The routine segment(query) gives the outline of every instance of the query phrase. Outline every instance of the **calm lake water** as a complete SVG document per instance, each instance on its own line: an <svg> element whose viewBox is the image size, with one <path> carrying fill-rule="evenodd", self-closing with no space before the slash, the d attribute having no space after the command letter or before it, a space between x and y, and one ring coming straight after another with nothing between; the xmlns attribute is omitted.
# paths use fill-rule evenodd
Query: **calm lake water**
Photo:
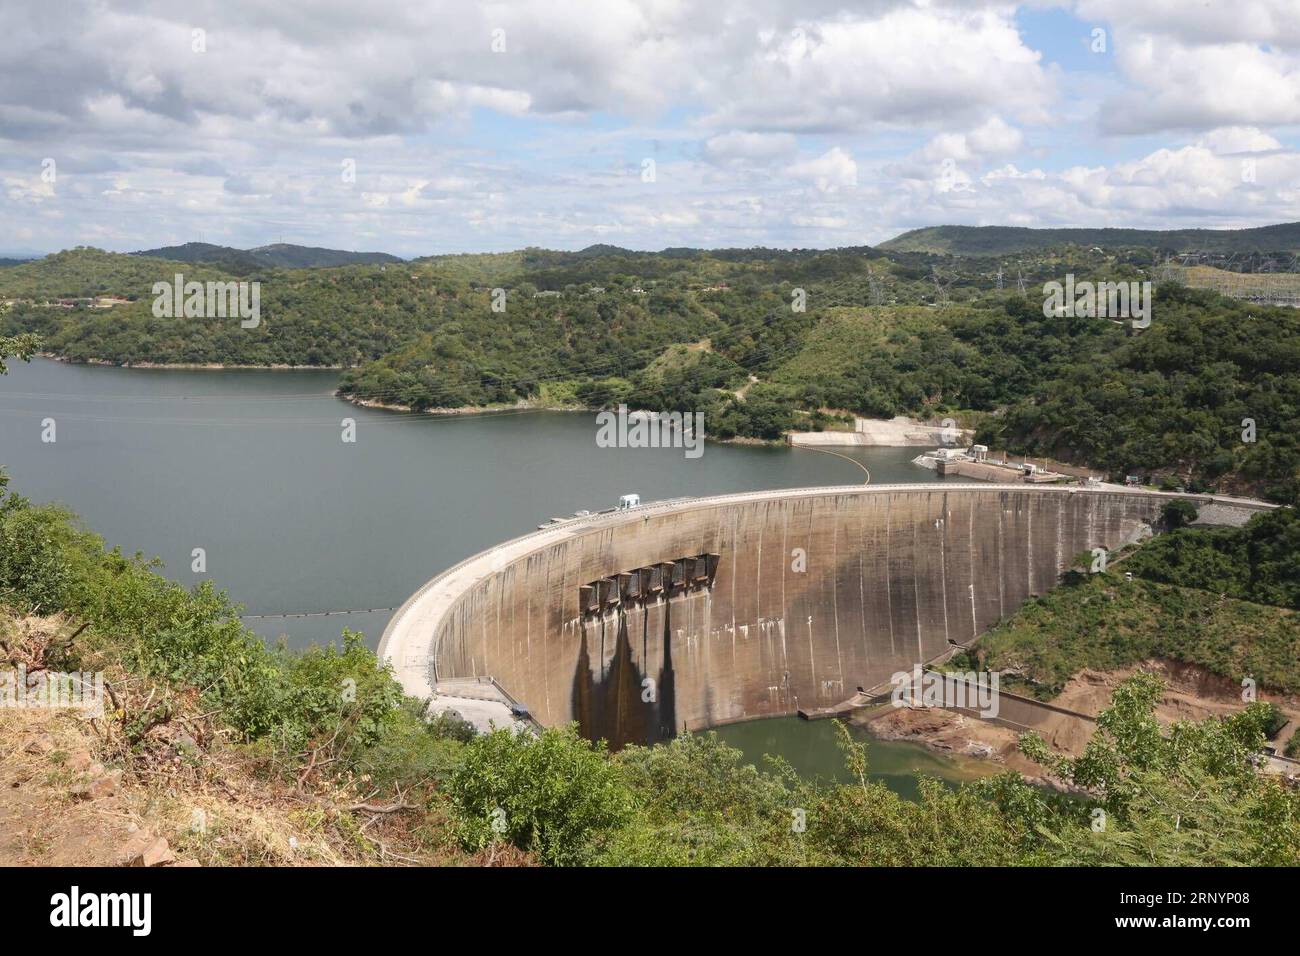
<svg viewBox="0 0 1300 956"><path fill-rule="evenodd" d="M39 502L59 501L75 512L111 545L161 558L165 574L187 586L209 577L253 614L395 607L438 571L491 545L531 530L548 517L611 507L622 493L638 492L644 501L772 488L860 483L866 475L851 461L810 450L708 443L701 458L687 460L680 449L598 449L595 417L586 413L523 412L445 418L357 408L331 396L338 374L326 371L189 371L74 366L40 359L10 364L10 374L0 378L0 463L12 476L12 488ZM771 720L725 727L724 736L751 754L775 746L802 771L828 776L839 764L828 722L786 732L787 721ZM337 639L343 626L363 631L374 647L390 614L382 612L299 619L249 620L250 626L269 639L284 635L292 647ZM873 483L935 481L934 473L910 465L915 449L844 449L870 469ZM898 765L938 769L945 761L907 745L874 743L873 761L904 747ZM343 418L356 420L356 443L341 441ZM206 552L206 574L190 570L196 547ZM56 442L42 442L43 419L54 419Z"/></svg>

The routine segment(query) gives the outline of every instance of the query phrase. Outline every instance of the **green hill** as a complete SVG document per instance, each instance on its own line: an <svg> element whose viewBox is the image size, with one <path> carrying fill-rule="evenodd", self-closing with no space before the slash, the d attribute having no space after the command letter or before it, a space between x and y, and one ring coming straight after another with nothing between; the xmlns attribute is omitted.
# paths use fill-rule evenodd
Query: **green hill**
<svg viewBox="0 0 1300 956"><path fill-rule="evenodd" d="M132 254L141 256L195 263L206 263L220 265L234 271L242 272L270 266L289 269L331 267L359 264L399 263L405 260L389 254L374 252L355 252L280 243L243 250L231 247L191 241L182 245L145 250Z"/></svg>
<svg viewBox="0 0 1300 956"><path fill-rule="evenodd" d="M79 298L100 295L119 295L134 299L149 296L154 281L170 280L177 268L174 261L137 255L124 255L83 246L9 266L0 273L0 298L37 299ZM193 279L219 278L220 273L212 268L201 268L193 271Z"/></svg>
<svg viewBox="0 0 1300 956"><path fill-rule="evenodd" d="M387 253L347 251L280 243L253 248L246 252L264 265L272 265L288 269L333 267L357 264L396 264L405 261L399 257Z"/></svg>
<svg viewBox="0 0 1300 956"><path fill-rule="evenodd" d="M340 389L347 397L420 409L529 403L704 412L710 436L776 439L786 430L826 427L830 411L876 416L984 414L980 442L1018 453L1041 455L1203 490L1251 492L1291 502L1300 494L1300 444L1288 424L1300 418L1300 311L1226 299L1164 279L1152 248L1100 252L1078 245L1024 254L1000 281L997 258L863 249L633 252L604 245L575 252L531 248L504 253L429 257L389 268L384 263L308 268L170 260L81 248L0 270L0 335L38 334L44 350L70 360L141 364L346 366ZM1157 279L1151 327L1143 331L1101 319L1043 315L1042 283L1069 274L1108 281ZM198 281L236 277L260 283L260 324L252 329L228 320L155 317L152 286L179 271ZM1241 441L1245 418L1258 424L1258 441ZM87 300L103 294L126 298L107 307ZM1283 237L1292 226L1251 232Z"/></svg>
<svg viewBox="0 0 1300 956"><path fill-rule="evenodd" d="M1169 251L1250 252L1294 252L1300 250L1300 223L1287 223L1255 228L1234 230L1187 229L1166 231L1110 228L1036 228L989 226L978 227L947 225L911 230L881 244L879 248L896 252L913 252L976 256L1042 251L1067 245L1109 248L1143 247Z"/></svg>

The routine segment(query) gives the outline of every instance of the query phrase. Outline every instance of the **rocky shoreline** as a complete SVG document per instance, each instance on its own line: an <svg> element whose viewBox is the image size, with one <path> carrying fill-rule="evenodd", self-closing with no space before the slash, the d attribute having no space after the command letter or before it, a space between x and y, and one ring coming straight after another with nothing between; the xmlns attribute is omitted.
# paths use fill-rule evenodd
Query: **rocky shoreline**
<svg viewBox="0 0 1300 956"><path fill-rule="evenodd" d="M914 741L942 754L988 761L1020 774L1031 783L1067 793L1082 793L1077 788L1057 778L1019 751L1017 730L939 707L896 707L887 705L857 712L850 720L882 740ZM1140 670L1158 674L1166 681L1166 691L1156 707L1155 717L1165 727L1177 720L1198 721L1237 712L1244 706L1239 685L1199 667L1171 660L1152 658L1138 664L1111 671L1081 669L1051 703L1093 717L1109 706L1111 694L1118 683ZM1089 734L1082 732L1078 721L1056 720L1045 724L1037 730L1052 749L1066 756L1081 756ZM1300 727L1300 698L1262 693L1259 699L1272 700L1281 707L1289 722L1275 738L1280 744Z"/></svg>
<svg viewBox="0 0 1300 956"><path fill-rule="evenodd" d="M855 717L853 723L866 728L871 735L883 740L915 742L946 756L970 758L999 765L1007 770L1016 772L1029 783L1065 793L1078 793L1078 789L1050 774L1039 764L1024 756L1018 749L1018 734L1009 728L940 708L886 707Z"/></svg>

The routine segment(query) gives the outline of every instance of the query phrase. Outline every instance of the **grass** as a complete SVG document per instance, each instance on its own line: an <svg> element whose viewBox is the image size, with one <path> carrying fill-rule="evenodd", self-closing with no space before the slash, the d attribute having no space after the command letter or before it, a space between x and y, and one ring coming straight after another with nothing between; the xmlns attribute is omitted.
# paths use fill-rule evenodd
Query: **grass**
<svg viewBox="0 0 1300 956"><path fill-rule="evenodd" d="M1285 693L1300 693L1300 620L1294 611L1251 603L1199 590L1137 579L1127 583L1120 572L1094 575L1077 584L1067 584L1027 603L1018 613L986 634L976 650L986 668L1003 672L1005 681L1019 686L1037 698L1047 700L1059 694L1068 680L1081 669L1113 670L1157 656L1201 666L1212 673L1234 680L1249 676L1265 687Z"/></svg>
<svg viewBox="0 0 1300 956"><path fill-rule="evenodd" d="M426 803L438 797L428 786L399 784L397 800L387 779L396 764L419 779L434 780L450 770L462 745L454 741L425 739L419 720L400 721L381 746L362 756L354 771L306 782L280 769L282 759L265 740L239 742L192 689L127 672L113 643L100 641L100 648L85 647L80 669L103 672L121 704L121 711L106 702L106 715L91 722L62 709L0 707L0 821L17 821L26 831L10 840L0 837L0 864L111 864L134 824L167 839L175 855L206 865L355 865L464 862L469 858L451 844L444 828L429 827ZM0 642L8 659L43 663L47 652L60 645L72 628L63 616L20 615L0 607ZM90 801L73 800L71 790L95 771L75 770L72 759L124 771L117 793ZM383 807L408 803L410 811L384 812ZM400 731L407 728L420 739L408 739Z"/></svg>

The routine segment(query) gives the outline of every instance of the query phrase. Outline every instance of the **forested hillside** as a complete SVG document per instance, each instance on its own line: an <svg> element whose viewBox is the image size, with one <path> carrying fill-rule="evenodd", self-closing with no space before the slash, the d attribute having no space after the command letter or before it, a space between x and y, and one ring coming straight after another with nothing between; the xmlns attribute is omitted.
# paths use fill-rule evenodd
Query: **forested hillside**
<svg viewBox="0 0 1300 956"><path fill-rule="evenodd" d="M332 267L355 264L399 263L403 261L397 256L375 252L357 252L279 243L246 250L198 242L140 251L134 255L188 262L220 263L231 267L244 269L263 267L301 268Z"/></svg>
<svg viewBox="0 0 1300 956"><path fill-rule="evenodd" d="M1049 701L1083 668L1110 671L1155 658L1193 664L1236 685L1247 675L1269 689L1290 694L1300 693L1300 663L1295 652L1300 642L1300 526L1295 509L1285 508L1256 515L1244 528L1182 529L1158 535L1121 558L1122 563L1101 574L1067 575L1063 585L1026 603L1017 613L984 635L974 649L952 663L955 668L971 666L1004 672L1015 687Z"/></svg>
<svg viewBox="0 0 1300 956"><path fill-rule="evenodd" d="M844 414L937 416L968 413L985 443L1191 487L1259 493L1284 502L1297 499L1300 444L1291 423L1300 420L1300 313L1183 288L1170 278L1157 249L1096 250L1071 246L1010 258L903 253L862 247L836 250L667 250L656 254L595 245L576 253L531 248L504 254L439 256L409 262L306 269L170 261L80 248L0 271L0 299L8 300L0 334L38 333L45 350L70 360L138 364L313 365L345 368L340 390L348 398L415 409L522 404L598 408L625 404L655 410L703 411L710 436L776 440L787 430L825 427ZM1143 330L1103 318L1043 316L1043 282L1083 279L1156 283L1152 326ZM261 323L245 329L234 319L155 318L152 283L171 280L178 270L199 281L237 278L260 283ZM107 309L77 299L106 294L127 299Z"/></svg>
<svg viewBox="0 0 1300 956"><path fill-rule="evenodd" d="M1165 472L1194 489L1258 490L1277 500L1296 501L1300 440L1293 426L1300 402L1300 310L1256 306L1174 286L1159 291L1152 326L1140 334L1122 336L1112 349L1102 349L1036 382L981 431L982 440L1033 454L1059 452L1071 459L1088 462L1117 474ZM1246 420L1254 422L1255 435L1247 436Z"/></svg>
<svg viewBox="0 0 1300 956"><path fill-rule="evenodd" d="M988 226L938 226L911 230L883 243L880 248L901 252L945 253L970 256L1024 253L1063 247L1069 244L1112 249L1140 247L1177 252L1198 251L1248 253L1300 250L1300 223L1288 223L1255 228L1231 230L1186 229L1182 230L1148 230L1113 228L1039 228Z"/></svg>

